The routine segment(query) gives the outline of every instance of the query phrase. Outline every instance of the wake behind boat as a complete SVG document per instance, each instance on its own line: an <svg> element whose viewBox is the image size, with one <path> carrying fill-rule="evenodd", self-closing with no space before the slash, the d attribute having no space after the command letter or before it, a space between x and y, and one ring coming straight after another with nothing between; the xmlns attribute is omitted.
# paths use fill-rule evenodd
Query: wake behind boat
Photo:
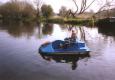
<svg viewBox="0 0 115 80"><path fill-rule="evenodd" d="M74 40L67 38L63 41L64 40L57 40L50 43L45 44L41 45L41 47L39 49L39 53L43 55L50 56L52 56L57 55L55 56L60 55L77 55L78 56L89 55L90 50L89 49L84 42L74 39L76 40Z"/></svg>

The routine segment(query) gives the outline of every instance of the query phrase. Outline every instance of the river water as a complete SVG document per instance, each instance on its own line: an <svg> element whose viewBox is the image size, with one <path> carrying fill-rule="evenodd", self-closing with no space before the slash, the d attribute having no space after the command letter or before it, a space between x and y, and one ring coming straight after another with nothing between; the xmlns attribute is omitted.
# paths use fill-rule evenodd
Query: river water
<svg viewBox="0 0 115 80"><path fill-rule="evenodd" d="M115 35L114 28L110 26L98 27L75 26L69 25L63 24L65 25L53 24L42 24L38 26L36 25L0 25L0 80L114 80L115 78ZM49 61L43 59L38 52L40 45L46 42L51 41L58 40L56 39L62 40L70 35L70 31L68 31L72 28L78 31L77 35L79 40L84 40L91 51L90 53L90 57L82 59L81 59L77 62L78 64L77 68L74 70L71 69L71 63L57 63L53 60Z"/></svg>

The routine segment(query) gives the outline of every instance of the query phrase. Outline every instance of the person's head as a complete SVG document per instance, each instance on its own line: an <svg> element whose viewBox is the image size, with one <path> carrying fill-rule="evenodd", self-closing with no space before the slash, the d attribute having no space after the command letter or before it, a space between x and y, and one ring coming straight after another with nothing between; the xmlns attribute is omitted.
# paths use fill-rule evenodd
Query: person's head
<svg viewBox="0 0 115 80"><path fill-rule="evenodd" d="M72 32L75 32L73 29Z"/></svg>
<svg viewBox="0 0 115 80"><path fill-rule="evenodd" d="M76 31L72 30L72 34L73 33Z"/></svg>

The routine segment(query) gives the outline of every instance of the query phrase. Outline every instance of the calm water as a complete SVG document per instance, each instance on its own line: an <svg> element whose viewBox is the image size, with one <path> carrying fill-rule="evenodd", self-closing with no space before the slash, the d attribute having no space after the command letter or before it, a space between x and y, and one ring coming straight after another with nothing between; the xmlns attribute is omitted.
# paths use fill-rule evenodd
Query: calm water
<svg viewBox="0 0 115 80"><path fill-rule="evenodd" d="M68 31L72 26L70 25L47 24L44 25L42 24L38 26L34 25L25 25L27 26L19 25L0 25L0 80L114 80L115 78L115 35L114 28L109 26L100 28L94 27L93 28L89 27L81 26L83 27L76 26L75 28L73 25L73 28L78 31L78 38L85 41L87 45L91 50L90 57L88 58L81 59L76 63L78 63L78 67L74 70L71 69L71 63L57 63L53 60L49 61L44 60L40 55L38 52L40 45L48 41L53 41L58 39L62 40L70 35L70 31Z"/></svg>

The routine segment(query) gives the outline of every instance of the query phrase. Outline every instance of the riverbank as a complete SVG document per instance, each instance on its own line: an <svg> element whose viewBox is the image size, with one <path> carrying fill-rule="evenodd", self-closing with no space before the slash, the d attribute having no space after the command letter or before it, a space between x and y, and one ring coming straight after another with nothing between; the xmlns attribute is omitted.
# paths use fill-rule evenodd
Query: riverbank
<svg viewBox="0 0 115 80"><path fill-rule="evenodd" d="M31 18L19 19L0 19L0 24L1 22L6 23L25 23L23 24L27 23L26 24L34 23L38 22L36 23L50 23L65 24L79 25L83 25L87 26L86 25L90 26L94 26L107 25L105 26L110 25L115 25L115 19L113 18L98 19L96 20L89 18L91 19L87 19L73 18L69 18L55 17L57 18L52 17L47 19L42 17L38 18L37 18L33 17L35 18Z"/></svg>
<svg viewBox="0 0 115 80"><path fill-rule="evenodd" d="M41 20L44 22L54 23L63 24L68 24L81 25L88 25L92 24L93 21L90 19L85 19L71 18L50 18L46 20L47 19Z"/></svg>

